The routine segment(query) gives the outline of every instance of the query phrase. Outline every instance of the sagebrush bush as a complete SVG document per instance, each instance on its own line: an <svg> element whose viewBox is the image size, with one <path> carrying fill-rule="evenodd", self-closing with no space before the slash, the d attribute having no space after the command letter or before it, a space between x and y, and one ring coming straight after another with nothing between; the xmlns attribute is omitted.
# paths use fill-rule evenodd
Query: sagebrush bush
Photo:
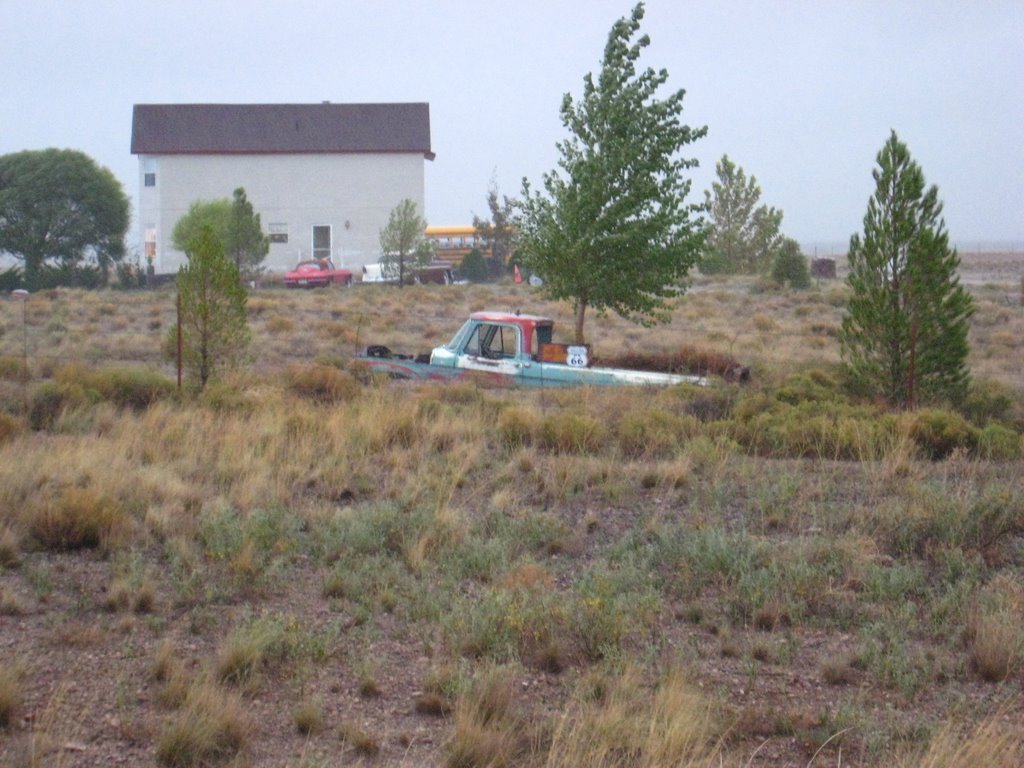
<svg viewBox="0 0 1024 768"><path fill-rule="evenodd" d="M984 426L993 420L1004 421L1010 418L1014 404L1018 399L1008 385L1001 382L989 379L972 379L965 398L959 406L958 410L972 423L979 426Z"/></svg>
<svg viewBox="0 0 1024 768"><path fill-rule="evenodd" d="M905 415L903 419L904 427L926 457L935 460L946 458L957 449L972 452L977 446L979 435L977 429L973 427L960 415L952 411L934 408L921 410Z"/></svg>

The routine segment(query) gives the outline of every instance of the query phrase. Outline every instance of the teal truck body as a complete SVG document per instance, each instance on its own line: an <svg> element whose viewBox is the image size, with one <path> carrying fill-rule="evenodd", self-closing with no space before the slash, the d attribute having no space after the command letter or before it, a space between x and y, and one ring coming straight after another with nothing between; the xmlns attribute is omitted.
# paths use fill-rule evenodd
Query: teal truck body
<svg viewBox="0 0 1024 768"><path fill-rule="evenodd" d="M395 378L435 380L456 380L466 378L482 378L501 384L550 387L635 385L668 386L679 384L706 385L708 380L700 376L590 366L588 347L552 343L553 321L549 318L531 315L484 311L473 313L448 344L436 348L428 355L412 356L395 354L385 347L371 346L356 360L372 370Z"/></svg>

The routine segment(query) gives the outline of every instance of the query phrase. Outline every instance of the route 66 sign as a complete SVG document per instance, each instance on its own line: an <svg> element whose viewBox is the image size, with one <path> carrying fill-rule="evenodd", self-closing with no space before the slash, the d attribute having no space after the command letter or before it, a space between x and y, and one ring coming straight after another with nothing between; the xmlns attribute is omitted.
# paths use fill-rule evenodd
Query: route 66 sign
<svg viewBox="0 0 1024 768"><path fill-rule="evenodd" d="M588 351L586 346L569 346L567 350L567 357L566 361L568 366L579 368L586 368L588 365Z"/></svg>

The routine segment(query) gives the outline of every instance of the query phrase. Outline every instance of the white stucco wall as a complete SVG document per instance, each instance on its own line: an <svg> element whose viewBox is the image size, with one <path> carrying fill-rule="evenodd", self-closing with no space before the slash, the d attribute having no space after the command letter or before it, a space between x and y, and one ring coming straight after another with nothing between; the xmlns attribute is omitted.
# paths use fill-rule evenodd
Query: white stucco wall
<svg viewBox="0 0 1024 768"><path fill-rule="evenodd" d="M338 266L357 267L379 260L379 230L385 226L391 210L403 199L412 199L424 213L424 158L421 154L397 153L392 154L306 155L191 155L139 156L139 235L144 249L148 230L156 229L155 269L159 273L175 272L186 258L170 244L174 225L195 200L230 199L236 187L243 187L256 212L260 214L264 233L270 233L272 224L287 226L287 243L272 243L264 265L272 272L284 272L303 258L311 258L313 226L331 226L333 259ZM155 173L155 186L144 186L145 173Z"/></svg>

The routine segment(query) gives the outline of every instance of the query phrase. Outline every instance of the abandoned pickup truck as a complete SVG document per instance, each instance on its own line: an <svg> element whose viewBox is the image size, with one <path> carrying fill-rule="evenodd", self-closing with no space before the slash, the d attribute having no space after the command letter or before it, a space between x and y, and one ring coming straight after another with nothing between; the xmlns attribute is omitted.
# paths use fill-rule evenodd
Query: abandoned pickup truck
<svg viewBox="0 0 1024 768"><path fill-rule="evenodd" d="M428 355L402 355L378 345L368 347L356 360L374 371L396 378L445 380L480 377L496 382L548 387L616 385L642 385L665 386L685 383L703 386L707 383L705 377L617 368L590 367L589 347L552 343L553 320L532 315L485 311L473 313L448 344L436 348Z"/></svg>

